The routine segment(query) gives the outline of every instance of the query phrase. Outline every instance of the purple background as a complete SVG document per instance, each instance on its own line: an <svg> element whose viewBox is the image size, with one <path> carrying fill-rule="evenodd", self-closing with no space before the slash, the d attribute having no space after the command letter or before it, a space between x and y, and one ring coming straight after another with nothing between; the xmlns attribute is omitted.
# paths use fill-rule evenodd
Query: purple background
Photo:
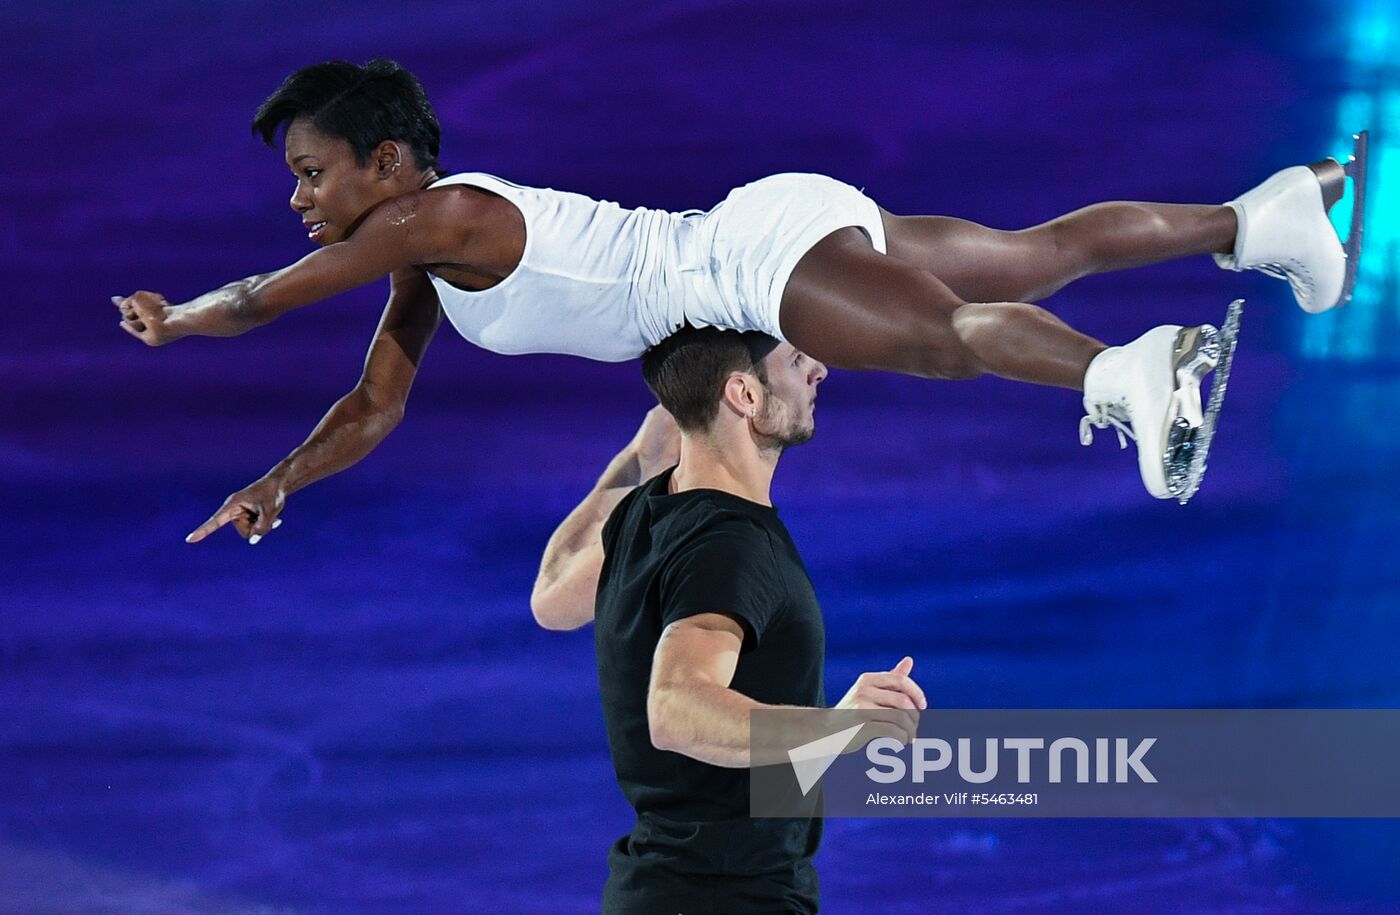
<svg viewBox="0 0 1400 915"><path fill-rule="evenodd" d="M285 165L247 133L252 109L294 68L323 59L393 57L420 75L444 124L443 164L640 205L709 208L731 187L778 170L815 170L855 183L891 211L947 213L1013 229L1104 198L1221 202L1280 168L1334 152L1352 6L1189 2L1091 5L786 2L85 3L5 9L0 110L11 127L0 241L10 331L0 338L5 573L0 622L0 912L584 912L597 909L607 844L631 825L605 751L589 631L559 635L535 627L526 602L539 552L552 528L631 433L650 401L636 368L557 357L498 357L468 347L445 325L425 363L404 424L368 461L289 500L285 526L253 550L227 531L195 547L181 537L293 447L355 378L384 296L384 283L297 313L240 340L192 340L151 352L120 332L107 296L148 287L178 300L305 253ZM1078 397L991 380L954 384L837 372L824 384L817 441L784 457L774 493L828 611L828 694L908 653L934 707L1397 706L1396 361L1305 358L1306 321L1283 284L1199 259L1076 283L1047 304L1083 331L1120 343L1156 324L1219 321L1230 298L1247 296L1244 333L1209 477L1188 509L1144 496L1130 451L1077 445ZM819 863L827 912L989 911L1400 912L1400 830L1393 821L870 821L831 822Z"/></svg>

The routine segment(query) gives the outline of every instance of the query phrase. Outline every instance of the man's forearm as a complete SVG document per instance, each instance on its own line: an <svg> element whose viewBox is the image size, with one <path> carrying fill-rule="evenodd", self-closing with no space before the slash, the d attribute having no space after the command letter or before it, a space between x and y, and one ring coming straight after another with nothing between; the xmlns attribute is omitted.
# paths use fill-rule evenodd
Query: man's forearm
<svg viewBox="0 0 1400 915"><path fill-rule="evenodd" d="M259 285L268 275L258 275L234 282L202 295L187 303L168 306L165 327L175 337L196 336L236 336L268 322L276 315L261 314L256 295Z"/></svg>
<svg viewBox="0 0 1400 915"><path fill-rule="evenodd" d="M531 597L531 607L537 621L548 629L575 629L591 621L595 614L595 598L604 557L601 532L612 512L626 495L653 474L675 463L679 454L679 433L673 420L659 407L654 407L647 415L633 440L613 458L591 491L554 531L545 549Z"/></svg>
<svg viewBox="0 0 1400 915"><path fill-rule="evenodd" d="M392 406L375 403L364 386L360 385L340 399L326 414L305 442L269 472L266 477L277 479L284 495L292 493L312 483L352 466L368 454L397 426L403 415L402 405Z"/></svg>
<svg viewBox="0 0 1400 915"><path fill-rule="evenodd" d="M653 743L660 749L676 752L713 765L731 768L743 768L788 763L785 748L802 742L805 735L775 736L767 748L759 747L756 758L751 751L751 713L756 710L792 708L761 703L729 687L703 683L689 683L683 686L654 689L649 698L648 707Z"/></svg>
<svg viewBox="0 0 1400 915"><path fill-rule="evenodd" d="M601 551L601 530L612 511L627 493L642 482L640 463L634 448L629 443L610 463L590 493L570 513L551 536L543 555L535 587L537 597L574 577L568 574L572 567L581 563L600 564L592 553L594 549ZM590 583L581 581L577 586L587 590L596 584L596 579ZM578 625L585 623L587 619L578 621Z"/></svg>

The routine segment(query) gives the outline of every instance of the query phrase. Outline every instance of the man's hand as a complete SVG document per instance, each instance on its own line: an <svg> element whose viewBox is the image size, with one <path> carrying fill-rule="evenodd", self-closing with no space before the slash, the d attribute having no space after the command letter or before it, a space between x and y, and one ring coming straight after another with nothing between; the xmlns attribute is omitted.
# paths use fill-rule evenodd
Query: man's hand
<svg viewBox="0 0 1400 915"><path fill-rule="evenodd" d="M112 301L122 315L120 325L123 330L150 346L159 346L180 338L167 324L171 306L161 294L142 290L126 297L113 296Z"/></svg>
<svg viewBox="0 0 1400 915"><path fill-rule="evenodd" d="M658 405L647 413L630 446L637 459L640 471L639 483L650 479L662 471L678 463L680 455L680 431L674 419L664 408Z"/></svg>
<svg viewBox="0 0 1400 915"><path fill-rule="evenodd" d="M877 736L889 736L908 744L917 734L919 711L927 708L926 698L921 688L909 677L914 663L912 657L905 656L893 669L883 672L869 672L862 674L834 708L850 710L876 710L881 711L862 733L857 735L862 745Z"/></svg>
<svg viewBox="0 0 1400 915"><path fill-rule="evenodd" d="M264 478L229 496L221 508L206 522L186 537L188 543L198 542L230 522L250 544L257 544L264 535L281 524L280 514L285 504L285 493L279 479L265 477Z"/></svg>

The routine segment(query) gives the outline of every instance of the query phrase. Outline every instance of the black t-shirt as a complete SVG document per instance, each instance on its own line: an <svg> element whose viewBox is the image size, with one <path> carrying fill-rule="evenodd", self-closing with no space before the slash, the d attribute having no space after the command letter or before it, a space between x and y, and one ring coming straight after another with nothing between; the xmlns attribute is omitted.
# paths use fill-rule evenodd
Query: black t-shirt
<svg viewBox="0 0 1400 915"><path fill-rule="evenodd" d="M668 494L669 470L631 492L616 508L603 529L605 555L596 603L595 642L601 695L610 746L620 788L639 815L635 828L613 846L603 910L611 913L816 912L817 882L811 860L820 839L821 820L749 818L749 770L712 766L678 753L658 750L651 744L646 705L653 656L662 631L672 622L695 614L719 612L737 619L746 631L731 687L756 701L771 704L823 707L824 630L820 608L799 555L775 509L720 491L705 489Z"/></svg>

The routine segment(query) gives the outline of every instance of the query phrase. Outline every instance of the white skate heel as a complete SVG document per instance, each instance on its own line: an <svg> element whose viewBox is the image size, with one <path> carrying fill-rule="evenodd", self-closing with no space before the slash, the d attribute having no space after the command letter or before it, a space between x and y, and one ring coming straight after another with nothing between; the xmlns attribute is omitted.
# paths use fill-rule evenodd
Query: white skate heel
<svg viewBox="0 0 1400 915"><path fill-rule="evenodd" d="M1353 291L1363 234L1368 131L1354 135L1354 152L1345 165L1329 158L1308 166L1295 166L1276 173L1256 188L1227 203L1236 213L1238 226L1234 254L1215 254L1215 260L1222 268L1235 270L1254 269L1289 281L1300 308L1310 313L1320 313L1349 301ZM1349 234L1344 247L1327 214L1342 196L1346 178L1353 179L1353 202Z"/></svg>
<svg viewBox="0 0 1400 915"><path fill-rule="evenodd" d="M1231 304L1221 330L1207 324L1195 327L1159 326L1127 345L1107 349L1094 359L1085 375L1084 405L1087 415L1080 421L1080 443L1090 445L1094 428L1114 428L1124 449L1130 436L1137 442L1140 474L1147 491L1157 499L1175 498L1184 506L1200 488L1229 376L1243 303L1239 299ZM1208 405L1202 409L1201 382L1209 372L1215 371Z"/></svg>

